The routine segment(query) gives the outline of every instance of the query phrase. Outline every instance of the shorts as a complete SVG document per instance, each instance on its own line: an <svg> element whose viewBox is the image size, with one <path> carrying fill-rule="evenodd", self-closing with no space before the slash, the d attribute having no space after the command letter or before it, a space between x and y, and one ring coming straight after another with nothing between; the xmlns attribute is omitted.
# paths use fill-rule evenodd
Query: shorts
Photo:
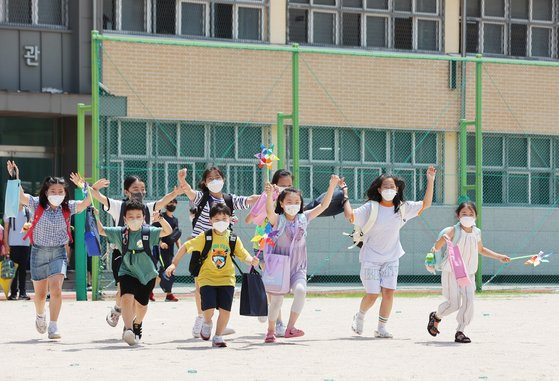
<svg viewBox="0 0 559 381"><path fill-rule="evenodd" d="M200 288L202 311L216 308L217 309L223 309L227 311L231 311L234 293L234 286L204 286Z"/></svg>
<svg viewBox="0 0 559 381"><path fill-rule="evenodd" d="M149 297L154 288L155 284L155 278L151 280L144 286L138 279L128 275L121 275L119 279L121 294L122 297L126 294L133 294L136 301L145 307L149 301Z"/></svg>
<svg viewBox="0 0 559 381"><path fill-rule="evenodd" d="M119 271L122 261L122 255L120 251L116 249L114 249L112 253L112 257L111 266L115 283L115 285L119 283L119 274L118 276Z"/></svg>
<svg viewBox="0 0 559 381"><path fill-rule="evenodd" d="M31 279L34 281L38 281L46 279L51 276L61 274L66 276L68 262L67 261L67 256L65 246L54 246L50 247L33 245L31 248L30 257L30 261Z"/></svg>
<svg viewBox="0 0 559 381"><path fill-rule="evenodd" d="M397 281L399 265L399 260L390 262L380 263L363 262L361 265L360 278L367 294L380 294L382 288L395 290L397 285Z"/></svg>

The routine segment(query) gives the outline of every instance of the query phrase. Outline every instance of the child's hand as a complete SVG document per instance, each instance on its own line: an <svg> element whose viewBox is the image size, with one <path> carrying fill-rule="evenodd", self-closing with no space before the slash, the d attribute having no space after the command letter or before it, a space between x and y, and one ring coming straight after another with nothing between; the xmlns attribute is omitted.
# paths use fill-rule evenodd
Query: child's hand
<svg viewBox="0 0 559 381"><path fill-rule="evenodd" d="M251 263L252 266L254 267L258 266L259 262L260 262L258 258L257 257L253 257Z"/></svg>
<svg viewBox="0 0 559 381"><path fill-rule="evenodd" d="M338 187L340 187L342 189L347 188L347 183L346 185L345 179L344 177L340 177L338 183Z"/></svg>
<svg viewBox="0 0 559 381"><path fill-rule="evenodd" d="M268 196L272 196L272 194L274 189L272 184L268 182L267 182L265 186L265 191Z"/></svg>
<svg viewBox="0 0 559 381"><path fill-rule="evenodd" d="M75 184L77 188L81 189L84 187L85 183L85 179L78 173L73 173L73 171L70 175L70 180Z"/></svg>
<svg viewBox="0 0 559 381"><path fill-rule="evenodd" d="M7 169L10 176L14 175L16 179L19 179L19 170L17 166L14 161L9 161L8 159L7 164Z"/></svg>
<svg viewBox="0 0 559 381"><path fill-rule="evenodd" d="M153 213L152 217L152 221L155 222L160 222L162 218L161 214L157 211Z"/></svg>
<svg viewBox="0 0 559 381"><path fill-rule="evenodd" d="M176 267L174 264L172 264L166 269L165 273L167 277L171 277L175 273Z"/></svg>
<svg viewBox="0 0 559 381"><path fill-rule="evenodd" d="M159 247L160 245L160 248L164 250L168 249L168 244L164 243L166 242L161 241Z"/></svg>
<svg viewBox="0 0 559 381"><path fill-rule="evenodd" d="M95 183L90 187L96 191L98 191L101 189L106 188L110 185L110 181L106 179L102 178L95 182Z"/></svg>
<svg viewBox="0 0 559 381"><path fill-rule="evenodd" d="M505 255L502 255L498 258L501 263L507 263L511 262L511 261L510 257L509 257Z"/></svg>
<svg viewBox="0 0 559 381"><path fill-rule="evenodd" d="M432 166L430 166L427 171L427 179L431 181L434 181L436 174L437 170Z"/></svg>
<svg viewBox="0 0 559 381"><path fill-rule="evenodd" d="M179 170L177 174L178 178L180 184L184 184L182 183L186 182L187 170L187 169L188 168L184 168L180 170Z"/></svg>

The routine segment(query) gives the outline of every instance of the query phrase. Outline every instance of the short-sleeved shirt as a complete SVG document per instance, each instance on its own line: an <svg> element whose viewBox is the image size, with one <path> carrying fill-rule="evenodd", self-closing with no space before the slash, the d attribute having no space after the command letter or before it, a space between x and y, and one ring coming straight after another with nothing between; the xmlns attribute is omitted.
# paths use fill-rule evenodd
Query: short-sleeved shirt
<svg viewBox="0 0 559 381"><path fill-rule="evenodd" d="M63 246L67 244L69 240L68 233L68 227L63 215L62 207L52 208L49 205L44 211L41 217L34 228L33 235L33 239L34 245L51 247L56 246ZM39 205L39 197L29 196L29 208L32 214L34 215ZM71 214L75 214L77 202L73 200L69 200L68 204Z"/></svg>
<svg viewBox="0 0 559 381"><path fill-rule="evenodd" d="M228 231L223 235L219 235L214 232L212 238L212 245L207 257L201 267L199 275L197 279L200 286L235 286L235 268L231 258L229 243L230 232ZM190 240L184 244L188 253L195 251L203 252L205 242L205 232ZM250 255L243 246L241 240L237 238L234 255L243 261Z"/></svg>
<svg viewBox="0 0 559 381"><path fill-rule="evenodd" d="M141 283L145 285L150 281L158 276L153 260L148 254L144 252L141 234L141 230L129 231L129 239L128 252L123 255L123 259L119 271L119 276L128 275L138 279ZM122 251L122 227L107 227L104 229L108 241L116 246L118 250ZM150 236L149 238L150 248L158 244L162 228L150 227Z"/></svg>
<svg viewBox="0 0 559 381"><path fill-rule="evenodd" d="M8 219L8 224L9 228L8 235L8 245L12 247L18 246L22 246L26 247L30 245L29 240L24 240L23 238L26 234L26 232L22 232L23 225L28 222L28 216L31 220L31 214L28 209L26 213L26 209L25 207L19 210L17 215Z"/></svg>
<svg viewBox="0 0 559 381"><path fill-rule="evenodd" d="M115 226L118 224L120 219L122 206L125 201L123 200L118 200L107 198L109 203L109 207L107 209L103 203L103 210L111 215ZM156 202L150 202L145 204L150 212L150 214L147 218L147 223L150 223L151 219L151 213L155 211L155 206Z"/></svg>
<svg viewBox="0 0 559 381"><path fill-rule="evenodd" d="M379 208L377 218L371 230L364 235L363 240L363 245L360 251L360 262L381 263L391 262L397 260L405 254L400 241L400 229L402 226L402 219L399 211L395 214L393 206L386 207L379 204ZM371 213L372 203L371 201L354 210L354 224L358 226L363 227L367 222ZM406 203L404 220L408 221L413 218L417 217L421 212L423 207L423 202L404 202Z"/></svg>
<svg viewBox="0 0 559 381"><path fill-rule="evenodd" d="M215 198L210 194L209 199L201 213L199 217L193 230L192 237L195 237L204 232L212 228L209 217L211 207L217 203L225 203L224 198ZM248 209L249 207L248 202L247 204L248 197L242 196L238 196L231 194L232 198L233 206L234 210L239 210ZM196 197L192 202L197 208L202 199L204 193L200 191L196 191Z"/></svg>

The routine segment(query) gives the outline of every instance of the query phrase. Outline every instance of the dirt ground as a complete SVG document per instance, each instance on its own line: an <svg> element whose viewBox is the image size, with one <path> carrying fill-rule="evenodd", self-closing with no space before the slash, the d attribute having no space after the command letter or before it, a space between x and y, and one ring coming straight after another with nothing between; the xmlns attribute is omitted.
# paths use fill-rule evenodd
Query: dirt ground
<svg viewBox="0 0 559 381"><path fill-rule="evenodd" d="M265 325L255 318L238 316L239 300L234 302L231 325L238 333L227 337L229 348L213 350L211 343L191 338L191 332L196 306L189 295L177 303L152 302L144 324L144 335L141 345L132 349L121 340L122 322L116 329L106 325L105 316L113 302L108 301L92 302L64 301L59 324L63 340L54 342L36 332L34 325L34 308L32 302L0 301L0 316L3 322L0 340L3 348L1 380L67 380L79 378L83 380L113 380L125 378L132 380L373 380L559 380L557 343L559 339L559 293L546 294L482 296L476 299L474 321L466 332L474 342L470 344L454 344L455 316L451 316L440 324L441 335L434 339L426 333L427 316L442 300L440 296L410 297L397 297L388 327L395 337L391 340L373 339L379 306L373 307L366 317L365 334L359 338L350 329L351 320L359 305L359 298L317 297L308 298L298 326L307 332L304 337L290 340L281 339L275 344L263 344ZM286 299L282 315L287 316L292 299Z"/></svg>

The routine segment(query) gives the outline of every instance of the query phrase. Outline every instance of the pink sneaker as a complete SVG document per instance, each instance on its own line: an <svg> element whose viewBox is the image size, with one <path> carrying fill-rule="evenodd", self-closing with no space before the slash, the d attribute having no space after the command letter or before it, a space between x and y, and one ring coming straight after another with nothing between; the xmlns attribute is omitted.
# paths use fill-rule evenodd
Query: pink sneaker
<svg viewBox="0 0 559 381"><path fill-rule="evenodd" d="M292 328L288 328L285 333L285 338L292 338L304 336L304 331L297 329L294 327L290 327Z"/></svg>
<svg viewBox="0 0 559 381"><path fill-rule="evenodd" d="M269 330L265 338L265 343L275 343L276 341L276 336L274 332L270 331Z"/></svg>

